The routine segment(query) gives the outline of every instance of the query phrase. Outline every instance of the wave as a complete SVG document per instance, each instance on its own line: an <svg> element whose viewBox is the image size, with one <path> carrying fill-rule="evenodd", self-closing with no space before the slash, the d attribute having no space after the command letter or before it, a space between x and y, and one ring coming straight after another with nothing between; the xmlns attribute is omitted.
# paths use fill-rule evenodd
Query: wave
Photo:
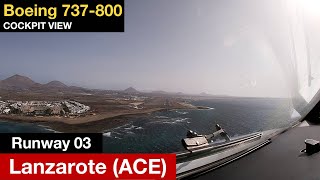
<svg viewBox="0 0 320 180"><path fill-rule="evenodd" d="M44 128L45 130L50 132L57 133L63 133L59 131L58 131L48 128Z"/></svg>
<svg viewBox="0 0 320 180"><path fill-rule="evenodd" d="M139 126L132 125L129 127L123 129L128 130L136 130L143 129L143 128Z"/></svg>
<svg viewBox="0 0 320 180"><path fill-rule="evenodd" d="M180 111L175 111L176 113L184 115L188 114L190 112Z"/></svg>
<svg viewBox="0 0 320 180"><path fill-rule="evenodd" d="M169 117L165 116L155 116L155 118L160 119L169 119Z"/></svg>
<svg viewBox="0 0 320 180"><path fill-rule="evenodd" d="M110 132L106 132L102 134L104 135L102 136L109 138L121 139L123 139L117 136L111 136L114 134L118 134L116 133Z"/></svg>
<svg viewBox="0 0 320 180"><path fill-rule="evenodd" d="M112 134L121 135L121 133L116 131L113 131Z"/></svg>
<svg viewBox="0 0 320 180"><path fill-rule="evenodd" d="M176 122L183 122L189 119L190 118L180 118L182 119L178 118L178 119L174 121Z"/></svg>
<svg viewBox="0 0 320 180"><path fill-rule="evenodd" d="M167 120L157 121L150 122L150 123L154 123L169 124L173 124L182 123L186 123L190 124L192 122L187 121L191 118L184 118L178 117L180 118L172 118Z"/></svg>
<svg viewBox="0 0 320 180"><path fill-rule="evenodd" d="M127 126L132 125L132 121L131 123L123 124L125 125L120 126L110 129L111 130L115 130L123 128Z"/></svg>
<svg viewBox="0 0 320 180"><path fill-rule="evenodd" d="M43 125L36 125L41 128L42 128L47 131L55 133L63 133L59 131L57 131L53 129L49 126Z"/></svg>
<svg viewBox="0 0 320 180"><path fill-rule="evenodd" d="M214 110L216 108L210 107L204 107L196 110L204 111L209 110Z"/></svg>
<svg viewBox="0 0 320 180"><path fill-rule="evenodd" d="M110 132L103 133L103 136L107 137L111 137L112 132L111 134L111 132Z"/></svg>
<svg viewBox="0 0 320 180"><path fill-rule="evenodd" d="M112 137L118 139L122 139L123 136L128 135L134 135L136 130L140 130L144 129L144 128L140 126L136 126L131 123L129 123L112 129L108 129L103 131L103 136L108 137Z"/></svg>
<svg viewBox="0 0 320 180"><path fill-rule="evenodd" d="M52 128L50 126L42 125L37 125L38 127L45 128Z"/></svg>
<svg viewBox="0 0 320 180"><path fill-rule="evenodd" d="M135 133L131 131L126 131L127 135L128 134L134 135Z"/></svg>

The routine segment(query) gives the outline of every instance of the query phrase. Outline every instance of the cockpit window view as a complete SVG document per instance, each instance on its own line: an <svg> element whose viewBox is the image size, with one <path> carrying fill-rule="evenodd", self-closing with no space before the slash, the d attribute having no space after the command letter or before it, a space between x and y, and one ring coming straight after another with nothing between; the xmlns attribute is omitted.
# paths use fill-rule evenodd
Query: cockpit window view
<svg viewBox="0 0 320 180"><path fill-rule="evenodd" d="M98 32L78 33L66 32L0 33L0 133L103 133L103 153L121 154L130 153L164 153L176 155L176 179L319 179L320 150L319 103L320 75L320 0L312 0L135 0L125 2L125 31L108 33Z"/></svg>

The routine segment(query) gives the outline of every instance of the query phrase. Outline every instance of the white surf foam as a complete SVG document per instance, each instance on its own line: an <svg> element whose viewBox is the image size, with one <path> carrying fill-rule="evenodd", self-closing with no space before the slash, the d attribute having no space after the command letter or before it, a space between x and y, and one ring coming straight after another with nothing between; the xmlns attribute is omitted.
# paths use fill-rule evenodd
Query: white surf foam
<svg viewBox="0 0 320 180"><path fill-rule="evenodd" d="M105 132L107 133L103 133L103 136L107 137L111 137L111 132Z"/></svg>
<svg viewBox="0 0 320 180"><path fill-rule="evenodd" d="M169 117L165 116L157 116L154 118L161 119L169 119Z"/></svg>
<svg viewBox="0 0 320 180"><path fill-rule="evenodd" d="M57 131L53 129L49 126L43 125L36 125L41 128L42 128L47 131L57 133L63 133L59 131Z"/></svg>
<svg viewBox="0 0 320 180"><path fill-rule="evenodd" d="M188 114L190 112L180 111L176 111L176 113L184 115Z"/></svg>

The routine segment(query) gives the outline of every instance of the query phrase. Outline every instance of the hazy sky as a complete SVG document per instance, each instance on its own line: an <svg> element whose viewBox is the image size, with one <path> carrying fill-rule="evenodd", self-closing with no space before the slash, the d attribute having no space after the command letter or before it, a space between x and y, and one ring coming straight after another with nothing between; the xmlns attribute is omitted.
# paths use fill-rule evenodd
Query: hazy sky
<svg viewBox="0 0 320 180"><path fill-rule="evenodd" d="M288 96L288 87L280 63L281 59L289 58L289 52L287 38L287 26L278 0L268 1L246 0L247 1L230 0L127 0L126 7L125 33L0 33L0 79L16 74L25 75L42 84L52 80L59 80L67 84L93 88L112 89L122 89L132 86L139 90L163 90L176 92L195 93L208 92L206 93L242 96Z"/></svg>

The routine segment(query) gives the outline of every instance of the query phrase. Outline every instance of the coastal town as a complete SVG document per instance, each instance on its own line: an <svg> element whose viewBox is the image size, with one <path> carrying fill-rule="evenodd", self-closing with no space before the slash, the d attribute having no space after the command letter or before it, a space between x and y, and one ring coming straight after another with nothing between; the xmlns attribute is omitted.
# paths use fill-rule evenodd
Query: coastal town
<svg viewBox="0 0 320 180"><path fill-rule="evenodd" d="M12 101L8 100L10 101L0 101L0 114L7 114L5 115L14 114L30 116L62 116L66 117L71 116L78 116L85 115L90 109L90 107L75 101L20 101Z"/></svg>

